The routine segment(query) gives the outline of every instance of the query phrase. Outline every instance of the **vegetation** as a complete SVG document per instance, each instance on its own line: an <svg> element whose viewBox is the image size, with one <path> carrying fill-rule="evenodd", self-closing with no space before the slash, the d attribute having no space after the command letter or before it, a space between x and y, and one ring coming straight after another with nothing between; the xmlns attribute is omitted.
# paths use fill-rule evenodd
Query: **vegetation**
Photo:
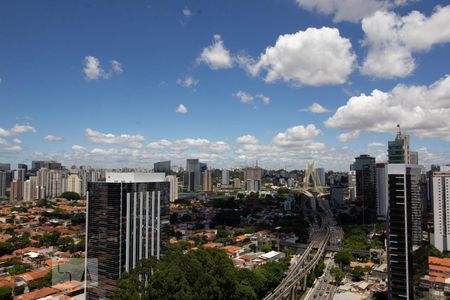
<svg viewBox="0 0 450 300"><path fill-rule="evenodd" d="M335 276L336 283L340 283L345 277L345 273L343 272L341 268L337 267L333 267L330 272L331 272L331 274Z"/></svg>
<svg viewBox="0 0 450 300"><path fill-rule="evenodd" d="M63 198L67 199L68 200L80 200L81 198L79 194L75 192L71 192L67 191L67 192L62 193L60 197Z"/></svg>
<svg viewBox="0 0 450 300"><path fill-rule="evenodd" d="M337 252L334 259L336 263L337 263L342 266L346 266L350 264L350 262L355 260L355 259L351 253L347 251L343 250Z"/></svg>
<svg viewBox="0 0 450 300"><path fill-rule="evenodd" d="M233 262L229 259L224 251L200 248L194 251L190 251L185 254L181 251L180 244L175 247L172 247L168 254L158 261L153 258L141 261L136 268L129 273L124 274L123 278L118 283L118 288L114 294L112 299L158 299L179 300L226 299L260 299L272 289L278 285L288 267L289 262L288 258L279 263L273 262L268 263L252 271L245 269L238 269L234 267ZM139 276L143 277L148 276L149 280L147 286L139 280Z"/></svg>
<svg viewBox="0 0 450 300"><path fill-rule="evenodd" d="M0 300L11 300L13 299L12 294L12 288L10 287L0 287Z"/></svg>

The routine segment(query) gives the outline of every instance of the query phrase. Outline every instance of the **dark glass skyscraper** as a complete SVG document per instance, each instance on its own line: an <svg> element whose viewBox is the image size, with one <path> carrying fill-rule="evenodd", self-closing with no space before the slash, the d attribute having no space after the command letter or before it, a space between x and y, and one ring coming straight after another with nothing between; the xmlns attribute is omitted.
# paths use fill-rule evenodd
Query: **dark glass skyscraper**
<svg viewBox="0 0 450 300"><path fill-rule="evenodd" d="M161 172L167 174L165 175L169 175L171 171L171 161L161 161L163 162L158 162L154 163L154 172Z"/></svg>
<svg viewBox="0 0 450 300"><path fill-rule="evenodd" d="M367 224L375 223L377 219L377 208L376 185L376 171L375 158L368 155L361 155L355 158L355 162L353 168L356 173L356 205L362 207L362 223Z"/></svg>
<svg viewBox="0 0 450 300"><path fill-rule="evenodd" d="M86 273L90 282L98 282L97 286L88 283L87 290L87 299L109 299L116 286L116 282L122 274L134 268L139 260L153 256L158 257L168 248L169 236L169 197L170 187L163 173L107 173L105 182L92 182L88 184L87 222ZM98 259L97 263L89 259Z"/></svg>
<svg viewBox="0 0 450 300"><path fill-rule="evenodd" d="M387 242L388 258L388 281L389 299L414 299L414 289L413 246L420 244L421 230L420 205L420 189L421 167L417 165L394 164L390 164L388 171L389 199L388 222L388 238Z"/></svg>

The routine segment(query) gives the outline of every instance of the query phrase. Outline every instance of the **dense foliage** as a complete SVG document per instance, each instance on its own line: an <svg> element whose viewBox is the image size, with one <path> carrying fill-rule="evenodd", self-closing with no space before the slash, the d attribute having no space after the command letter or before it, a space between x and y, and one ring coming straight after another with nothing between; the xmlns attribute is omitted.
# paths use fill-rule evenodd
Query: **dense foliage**
<svg viewBox="0 0 450 300"><path fill-rule="evenodd" d="M215 299L219 300L232 299L240 300L253 299L260 299L272 289L278 285L288 267L288 258L279 263L275 262L268 263L252 271L245 269L237 269L224 251L200 248L183 254L182 249L178 248L173 249L159 261L152 259L141 261L138 266L129 273L126 273L118 283L118 287L112 299L139 299L190 300ZM149 278L147 286L138 278Z"/></svg>
<svg viewBox="0 0 450 300"><path fill-rule="evenodd" d="M81 198L79 194L75 192L66 192L62 193L60 197L63 198L67 199L68 200L80 200Z"/></svg>

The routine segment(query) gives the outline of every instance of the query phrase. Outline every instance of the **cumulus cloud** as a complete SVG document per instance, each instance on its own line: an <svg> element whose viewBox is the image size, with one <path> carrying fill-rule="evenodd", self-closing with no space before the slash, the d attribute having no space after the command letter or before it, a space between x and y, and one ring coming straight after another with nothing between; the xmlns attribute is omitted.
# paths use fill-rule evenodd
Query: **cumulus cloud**
<svg viewBox="0 0 450 300"><path fill-rule="evenodd" d="M148 144L148 147L154 149L167 149L171 151L178 152L183 152L194 149L203 151L204 152L218 153L222 153L230 150L230 146L226 142L222 141L211 141L207 139L201 138L187 138L171 141L166 139L162 139Z"/></svg>
<svg viewBox="0 0 450 300"><path fill-rule="evenodd" d="M318 136L323 135L323 132L319 129L313 124L310 124L306 126L301 125L295 126L287 129L283 132L278 133L273 139L272 142L275 145L281 147L295 147L304 146L319 149L324 147L324 143L313 143L312 140Z"/></svg>
<svg viewBox="0 0 450 300"><path fill-rule="evenodd" d="M229 50L225 47L222 39L220 35L216 34L214 38L213 44L203 49L200 55L197 59L197 63L205 63L213 70L231 68L233 65L233 59L231 55Z"/></svg>
<svg viewBox="0 0 450 300"><path fill-rule="evenodd" d="M199 82L199 80L194 78L191 76L187 76L184 78L180 78L175 82L179 85L188 88L197 86Z"/></svg>
<svg viewBox="0 0 450 300"><path fill-rule="evenodd" d="M192 12L189 8L185 7L182 11L182 14L186 17L190 17L192 16Z"/></svg>
<svg viewBox="0 0 450 300"><path fill-rule="evenodd" d="M62 137L54 135L48 135L44 137L44 140L49 142L53 142L62 141L63 139Z"/></svg>
<svg viewBox="0 0 450 300"><path fill-rule="evenodd" d="M250 103L255 98L252 95L244 91L239 90L239 91L232 95L238 98L239 98L242 103Z"/></svg>
<svg viewBox="0 0 450 300"><path fill-rule="evenodd" d="M93 56L86 56L84 59L84 63L83 72L86 80L108 79L114 74L119 74L123 72L123 68L121 63L116 60L111 60L110 62L111 66L111 70L105 70L101 67L100 60Z"/></svg>
<svg viewBox="0 0 450 300"><path fill-rule="evenodd" d="M257 98L261 99L261 100L264 105L266 105L270 104L270 98L262 94L258 94L254 97Z"/></svg>
<svg viewBox="0 0 450 300"><path fill-rule="evenodd" d="M450 5L443 7L437 7L432 15L428 17L417 11L413 11L408 15L402 17L393 12L383 11L378 11L373 15L362 20L362 28L365 34L363 45L368 48L368 53L362 65L361 70L363 74L381 78L389 78L404 77L412 73L417 65L412 53L430 50L433 45L441 44L450 42L450 28L449 24L450 14Z"/></svg>
<svg viewBox="0 0 450 300"><path fill-rule="evenodd" d="M313 113L321 113L330 112L325 107L318 103L314 102L312 105L305 109L301 109L300 111L307 111Z"/></svg>
<svg viewBox="0 0 450 300"><path fill-rule="evenodd" d="M358 139L360 135L360 130L355 130L350 132L344 133L343 133L337 136L337 140L341 141L342 142L347 142L353 140Z"/></svg>
<svg viewBox="0 0 450 300"><path fill-rule="evenodd" d="M0 136L5 137L15 136L16 135L28 132L36 133L37 131L35 128L29 125L25 125L15 124L12 128L8 129L5 129L0 127Z"/></svg>
<svg viewBox="0 0 450 300"><path fill-rule="evenodd" d="M264 81L269 82L280 80L292 83L296 85L306 85L317 86L331 84L341 84L346 82L348 75L352 72L356 57L353 52L351 43L349 39L341 37L338 29L334 28L323 27L319 29L315 28L309 28L305 31L299 31L293 34L287 34L279 36L274 46L269 47L262 53L257 61L250 58L241 56L238 60L239 64L253 76L256 76L262 72L265 72Z"/></svg>
<svg viewBox="0 0 450 300"><path fill-rule="evenodd" d="M77 151L84 151L88 150L83 146L79 145L73 145L72 148L72 150Z"/></svg>
<svg viewBox="0 0 450 300"><path fill-rule="evenodd" d="M428 86L423 86L413 85L409 86L400 84L387 93L379 90L373 90L370 95L362 94L358 96L351 97L345 105L340 107L332 117L325 121L325 125L330 128L334 128L350 130L364 130L370 132L394 132L398 123L403 129L419 137L426 138L438 138L450 141L450 120L448 117L450 114L450 75L443 78Z"/></svg>
<svg viewBox="0 0 450 300"><path fill-rule="evenodd" d="M146 139L141 135L131 135L127 134L115 135L111 133L103 133L87 128L85 131L86 137L92 142L98 144L126 144L131 147L138 148L142 147L142 143Z"/></svg>
<svg viewBox="0 0 450 300"><path fill-rule="evenodd" d="M240 144L250 144L255 145L259 143L259 141L255 136L248 134L241 136L237 138L236 137L236 142Z"/></svg>
<svg viewBox="0 0 450 300"><path fill-rule="evenodd" d="M368 147L385 147L385 144L384 143L376 142L372 142L368 144Z"/></svg>
<svg viewBox="0 0 450 300"><path fill-rule="evenodd" d="M176 110L177 113L181 113L184 114L188 112L187 108L182 104L179 104L179 105Z"/></svg>
<svg viewBox="0 0 450 300"><path fill-rule="evenodd" d="M309 11L316 11L319 13L327 15L333 15L333 20L336 22L344 21L357 22L364 17L372 15L375 12L381 9L386 9L396 5L403 4L404 1L370 0L296 0L296 2L300 7Z"/></svg>

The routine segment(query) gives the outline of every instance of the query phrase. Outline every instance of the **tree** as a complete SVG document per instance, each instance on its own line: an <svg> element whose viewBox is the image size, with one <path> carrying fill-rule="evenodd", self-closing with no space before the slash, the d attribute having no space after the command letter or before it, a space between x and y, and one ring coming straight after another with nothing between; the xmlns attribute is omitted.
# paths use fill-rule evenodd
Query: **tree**
<svg viewBox="0 0 450 300"><path fill-rule="evenodd" d="M73 250L74 243L73 239L71 237L65 236L67 237L60 237L57 241L57 245L59 250L65 252L72 248Z"/></svg>
<svg viewBox="0 0 450 300"><path fill-rule="evenodd" d="M63 198L67 199L68 200L80 200L81 198L79 194L75 192L66 192L62 193L60 197Z"/></svg>
<svg viewBox="0 0 450 300"><path fill-rule="evenodd" d="M261 251L266 253L271 251L272 250L272 246L271 245L266 243L267 244L262 244L260 248Z"/></svg>
<svg viewBox="0 0 450 300"><path fill-rule="evenodd" d="M340 250L342 251L337 252L334 259L336 263L345 266L349 265L351 261L354 261L354 257L353 256L350 252L344 250Z"/></svg>
<svg viewBox="0 0 450 300"><path fill-rule="evenodd" d="M352 274L354 281L359 281L363 280L365 273L365 269L359 266L357 266L352 270Z"/></svg>
<svg viewBox="0 0 450 300"><path fill-rule="evenodd" d="M12 294L12 288L10 287L0 287L0 300L11 300L13 299Z"/></svg>
<svg viewBox="0 0 450 300"><path fill-rule="evenodd" d="M336 283L340 283L344 278L345 277L345 273L343 272L341 268L335 267L333 267L330 272L335 276Z"/></svg>

